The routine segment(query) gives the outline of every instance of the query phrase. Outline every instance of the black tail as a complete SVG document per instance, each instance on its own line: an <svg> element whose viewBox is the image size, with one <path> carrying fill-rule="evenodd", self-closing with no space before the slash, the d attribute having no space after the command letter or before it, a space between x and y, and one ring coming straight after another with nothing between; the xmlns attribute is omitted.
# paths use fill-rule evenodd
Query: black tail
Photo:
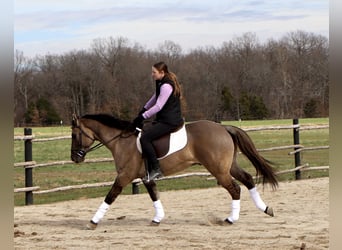
<svg viewBox="0 0 342 250"><path fill-rule="evenodd" d="M253 142L246 132L239 128L234 126L225 126L226 130L231 136L234 142L234 144L238 146L241 151L251 162L256 169L257 173L257 177L261 175L263 178L263 185L267 183L271 184L272 188L276 190L278 183L274 169L270 164L270 161L261 156L257 150Z"/></svg>

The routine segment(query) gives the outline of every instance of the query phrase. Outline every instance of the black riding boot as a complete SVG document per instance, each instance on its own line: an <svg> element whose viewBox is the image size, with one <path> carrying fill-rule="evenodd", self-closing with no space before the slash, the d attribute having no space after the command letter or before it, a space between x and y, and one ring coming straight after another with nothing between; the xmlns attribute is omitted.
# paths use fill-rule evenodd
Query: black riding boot
<svg viewBox="0 0 342 250"><path fill-rule="evenodd" d="M145 164L147 163L148 165L146 169L146 176L144 177L144 181L150 182L149 181L157 179L163 177L163 175L161 171L160 166L158 161L154 163L150 163L149 161L145 160Z"/></svg>
<svg viewBox="0 0 342 250"><path fill-rule="evenodd" d="M152 164L151 165L151 170L149 174L149 179L152 180L163 177L163 175L160 168L159 162L158 161Z"/></svg>

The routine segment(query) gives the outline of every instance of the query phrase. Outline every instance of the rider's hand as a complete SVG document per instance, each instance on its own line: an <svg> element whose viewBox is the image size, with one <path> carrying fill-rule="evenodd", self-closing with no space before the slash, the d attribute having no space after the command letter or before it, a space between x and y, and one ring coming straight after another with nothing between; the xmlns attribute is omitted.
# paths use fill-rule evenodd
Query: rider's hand
<svg viewBox="0 0 342 250"><path fill-rule="evenodd" d="M142 129L143 125L144 117L143 118L142 114L140 114L133 120L133 124L135 128L136 127L140 129Z"/></svg>

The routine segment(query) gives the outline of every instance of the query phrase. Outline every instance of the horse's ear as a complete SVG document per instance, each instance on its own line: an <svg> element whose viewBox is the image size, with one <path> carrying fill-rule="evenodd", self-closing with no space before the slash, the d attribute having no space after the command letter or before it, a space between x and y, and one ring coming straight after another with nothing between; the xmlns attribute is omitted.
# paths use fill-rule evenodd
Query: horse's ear
<svg viewBox="0 0 342 250"><path fill-rule="evenodd" d="M72 126L74 127L78 127L79 125L78 116L74 113L73 112L72 119Z"/></svg>

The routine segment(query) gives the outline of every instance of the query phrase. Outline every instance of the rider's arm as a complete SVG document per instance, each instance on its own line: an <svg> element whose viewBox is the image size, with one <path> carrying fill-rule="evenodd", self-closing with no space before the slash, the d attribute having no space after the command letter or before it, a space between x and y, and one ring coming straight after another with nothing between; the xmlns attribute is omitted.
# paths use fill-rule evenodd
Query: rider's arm
<svg viewBox="0 0 342 250"><path fill-rule="evenodd" d="M160 89L160 93L154 105L148 109L148 110L143 113L143 117L146 119L150 118L151 117L160 111L163 107L172 93L173 92L173 88L170 84L166 83L162 85ZM145 107L146 109L146 104Z"/></svg>
<svg viewBox="0 0 342 250"><path fill-rule="evenodd" d="M147 110L151 108L156 102L156 95L155 92L149 100L148 100L144 106L145 109Z"/></svg>

